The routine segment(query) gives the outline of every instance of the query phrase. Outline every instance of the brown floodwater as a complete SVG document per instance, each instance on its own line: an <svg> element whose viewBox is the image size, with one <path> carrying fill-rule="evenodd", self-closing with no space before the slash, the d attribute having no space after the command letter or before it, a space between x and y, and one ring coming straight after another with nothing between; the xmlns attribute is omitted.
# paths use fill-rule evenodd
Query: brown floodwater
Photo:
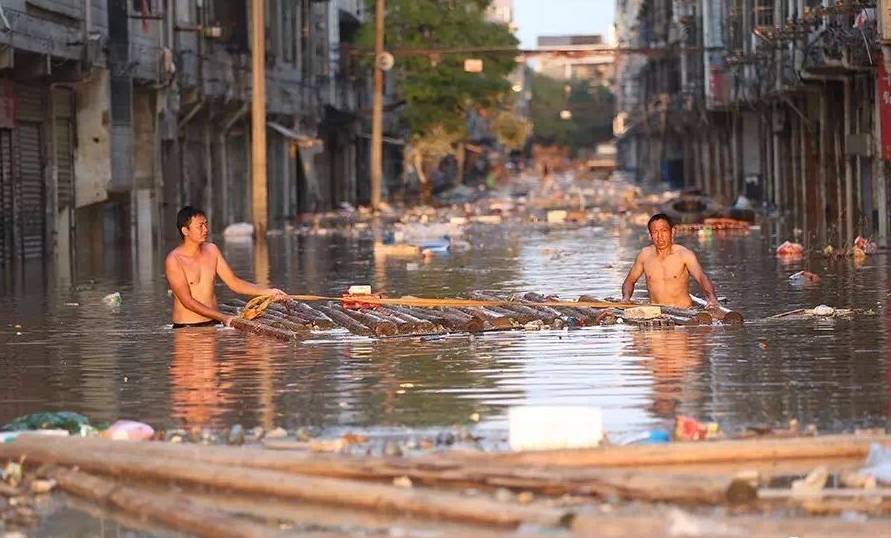
<svg viewBox="0 0 891 538"><path fill-rule="evenodd" d="M750 320L745 326L643 330L625 326L412 339L374 340L342 334L320 334L291 345L226 329L174 331L168 326L171 307L160 255L112 248L80 254L73 278L37 261L5 272L0 289L0 425L24 413L71 409L102 423L125 417L160 427L314 426L329 434L359 430L384 434L466 425L498 445L504 443L507 407L520 404L601 406L607 432L616 439L670 425L677 413L719 422L724 430L735 431L750 425L783 425L793 418L826 432L885 425L891 411L891 369L888 347L889 262L883 252L856 266L852 260L828 261L818 256L783 264L770 250L784 239L764 229L742 236L683 236L677 240L696 251L720 293ZM297 293L338 294L351 284L371 284L376 292L452 298L473 290L542 291L572 298L584 293L615 297L637 250L648 241L643 228L618 223L569 229L523 226L473 225L464 234L471 248L425 261L375 256L370 233L272 236L266 254L255 252L250 243L219 243L237 274ZM771 314L821 304L874 310L875 315L851 319L764 321ZM823 282L806 288L790 284L789 275L803 268L820 274ZM118 290L123 298L119 308L106 307L101 298ZM233 297L221 286L221 301Z"/></svg>

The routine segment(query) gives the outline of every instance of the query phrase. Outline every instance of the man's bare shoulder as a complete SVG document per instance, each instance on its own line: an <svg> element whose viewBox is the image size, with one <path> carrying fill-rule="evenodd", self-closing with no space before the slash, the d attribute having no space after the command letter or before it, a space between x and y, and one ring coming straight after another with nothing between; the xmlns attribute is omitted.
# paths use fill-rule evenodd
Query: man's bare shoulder
<svg viewBox="0 0 891 538"><path fill-rule="evenodd" d="M165 264L169 264L177 261L177 259L180 253L180 247L176 247L169 252L165 259Z"/></svg>
<svg viewBox="0 0 891 538"><path fill-rule="evenodd" d="M655 255L656 251L654 246L650 245L642 248L638 256L638 259L643 262Z"/></svg>
<svg viewBox="0 0 891 538"><path fill-rule="evenodd" d="M202 258L211 259L215 260L222 257L222 254L218 246L213 243L206 242L201 245L201 254Z"/></svg>
<svg viewBox="0 0 891 538"><path fill-rule="evenodd" d="M698 259L695 253L690 249L681 245L674 244L673 247L673 253L677 255L686 263L698 263Z"/></svg>

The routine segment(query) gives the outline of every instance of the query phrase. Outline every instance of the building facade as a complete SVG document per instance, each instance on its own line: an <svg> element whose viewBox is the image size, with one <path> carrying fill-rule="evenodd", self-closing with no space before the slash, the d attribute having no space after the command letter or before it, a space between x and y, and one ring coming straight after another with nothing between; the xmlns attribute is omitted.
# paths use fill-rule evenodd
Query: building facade
<svg viewBox="0 0 891 538"><path fill-rule="evenodd" d="M884 151L881 116L889 104L880 98L887 71L882 54L891 25L878 20L882 2L826 2L814 0L618 0L616 25L620 49L625 49L617 77L619 112L615 121L622 165L644 181L665 181L677 187L696 188L730 203L740 195L777 210L804 233L805 241L850 245L857 234L888 238L888 166L891 151Z"/></svg>
<svg viewBox="0 0 891 538"><path fill-rule="evenodd" d="M177 209L186 203L206 209L215 233L235 222L250 221L250 117L251 82L249 0L12 0L3 3L0 21L0 84L0 266L55 255L63 268L72 263L74 252L97 251L112 241L139 245L139 256L148 256L177 238L174 221ZM355 37L366 14L363 0L265 0L269 223L275 229L296 221L301 214L368 200L364 109L371 105L368 78L357 60L344 48Z"/></svg>

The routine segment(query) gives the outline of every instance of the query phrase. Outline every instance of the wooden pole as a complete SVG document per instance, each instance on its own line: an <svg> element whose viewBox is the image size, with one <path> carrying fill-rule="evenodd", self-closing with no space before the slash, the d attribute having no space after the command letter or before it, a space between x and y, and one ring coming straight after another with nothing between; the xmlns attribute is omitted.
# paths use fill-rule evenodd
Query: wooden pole
<svg viewBox="0 0 891 538"><path fill-rule="evenodd" d="M219 538L240 538L269 536L275 533L272 528L264 525L235 517L224 512L207 508L193 504L187 495L168 492L158 493L142 488L134 487L79 471L59 469L51 472L52 478L56 479L63 491L128 513L141 519L148 519L168 526L178 531L197 536Z"/></svg>
<svg viewBox="0 0 891 538"><path fill-rule="evenodd" d="M373 211L377 211L381 202L382 180L382 166L383 158L382 149L383 127L383 71L380 64L380 60L384 50L384 20L385 0L375 0L375 58L373 92L371 154L371 202Z"/></svg>
<svg viewBox="0 0 891 538"><path fill-rule="evenodd" d="M311 476L299 476L277 471L146 456L139 453L139 443L109 442L99 450L94 452L77 449L79 439L62 437L60 443L25 435L11 443L0 445L0 457L25 457L28 461L78 467L82 470L120 477L126 481L141 480L176 483L216 490L226 490L243 494L291 499L383 512L408 514L473 524L512 528L527 524L549 527L566 527L571 523L574 513L564 509L513 505L489 499L465 497L455 493L435 491L423 488L406 488L349 480Z"/></svg>
<svg viewBox="0 0 891 538"><path fill-rule="evenodd" d="M261 0L251 0L251 19L252 39L251 48L252 70L251 132L252 152L252 217L254 236L258 238L265 238L267 227L267 174L266 117L265 74L265 31L264 12L265 2Z"/></svg>

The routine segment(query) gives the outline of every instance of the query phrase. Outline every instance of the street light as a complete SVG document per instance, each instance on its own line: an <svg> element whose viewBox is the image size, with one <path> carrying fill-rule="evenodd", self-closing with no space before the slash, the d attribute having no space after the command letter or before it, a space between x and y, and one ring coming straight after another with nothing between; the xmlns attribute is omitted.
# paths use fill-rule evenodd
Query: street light
<svg viewBox="0 0 891 538"><path fill-rule="evenodd" d="M570 110L566 109L564 109L560 111L560 118L564 120L568 120L572 118L572 114Z"/></svg>

